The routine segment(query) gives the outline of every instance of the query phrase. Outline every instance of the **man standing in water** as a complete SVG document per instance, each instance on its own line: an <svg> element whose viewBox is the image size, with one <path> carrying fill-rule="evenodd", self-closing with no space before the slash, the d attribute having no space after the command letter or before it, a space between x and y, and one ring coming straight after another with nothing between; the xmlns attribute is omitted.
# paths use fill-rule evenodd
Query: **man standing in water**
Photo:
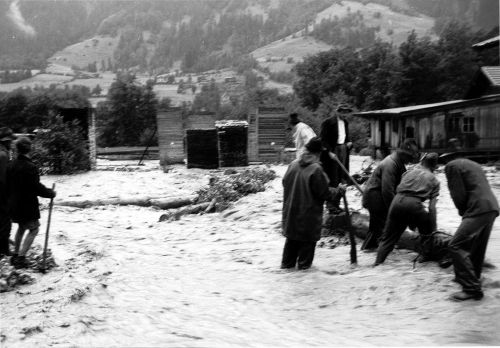
<svg viewBox="0 0 500 348"><path fill-rule="evenodd" d="M9 215L7 197L7 187L6 182L7 168L10 158L10 153L11 143L15 138L15 137L11 129L7 127L0 127L0 258L11 255L9 248L9 242L11 227L11 220Z"/></svg>
<svg viewBox="0 0 500 348"><path fill-rule="evenodd" d="M417 145L413 139L406 139L403 143L400 148L380 162L367 182L363 197L363 207L369 210L370 215L369 228L366 239L362 245L361 249L368 250L375 250L378 246L379 242L386 220L389 208L396 193L396 189L400 182L403 174L406 170L405 165L415 160L418 155L418 149Z"/></svg>
<svg viewBox="0 0 500 348"><path fill-rule="evenodd" d="M341 185L337 188L329 187L328 178L324 172L319 161L320 154L322 150L322 144L320 138L314 137L307 144L301 158L292 162L283 178L284 193L282 218L283 234L286 238L282 257L281 268L294 268L297 264L299 269L308 269L313 262L316 243L321 238L321 233L323 214L323 206L325 201L331 201L345 192L345 185Z"/></svg>
<svg viewBox="0 0 500 348"><path fill-rule="evenodd" d="M429 153L422 158L421 164L404 174L400 183L397 188L397 193L390 206L386 225L385 225L378 249L375 265L378 265L384 262L388 254L391 252L405 230L409 226L416 226L420 235L429 235L436 230L436 203L440 188L440 183L433 173L437 166L438 162L438 153ZM428 208L423 205L427 200Z"/></svg>
<svg viewBox="0 0 500 348"><path fill-rule="evenodd" d="M462 291L452 294L450 299L457 301L462 301L471 299L480 300L483 296L480 280L484 258L489 238L494 221L499 214L499 206L480 164L464 158L459 158L449 162L445 168L445 172L451 197L463 220L449 243L449 249L453 262L456 281L462 286Z"/></svg>
<svg viewBox="0 0 500 348"><path fill-rule="evenodd" d="M291 113L289 116L289 123L292 128L292 135L296 149L296 158L300 159L303 152L304 152L305 146L313 137L316 137L316 135L312 128L300 120L297 113Z"/></svg>

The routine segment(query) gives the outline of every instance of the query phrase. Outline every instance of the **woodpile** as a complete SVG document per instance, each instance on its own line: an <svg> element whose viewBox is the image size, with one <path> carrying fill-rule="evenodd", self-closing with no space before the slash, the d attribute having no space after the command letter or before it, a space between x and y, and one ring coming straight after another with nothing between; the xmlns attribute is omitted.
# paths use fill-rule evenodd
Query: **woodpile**
<svg viewBox="0 0 500 348"><path fill-rule="evenodd" d="M187 168L192 168L215 169L219 167L218 145L217 130L215 129L190 129L186 130L186 139L187 161Z"/></svg>

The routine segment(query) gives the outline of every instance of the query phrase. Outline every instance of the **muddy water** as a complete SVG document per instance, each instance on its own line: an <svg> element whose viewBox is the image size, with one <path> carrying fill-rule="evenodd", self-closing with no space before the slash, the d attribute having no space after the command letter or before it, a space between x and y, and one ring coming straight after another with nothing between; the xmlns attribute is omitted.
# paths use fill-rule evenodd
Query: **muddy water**
<svg viewBox="0 0 500 348"><path fill-rule="evenodd" d="M138 207L99 207L87 209L55 207L50 243L60 266L45 276L38 275L36 284L0 296L2 316L1 329L5 346L261 346L410 345L500 345L500 269L487 269L484 274L485 298L481 302L453 303L445 298L460 287L451 281L452 269L442 270L434 264L420 264L413 270L411 262L415 253L397 249L382 267L372 268L374 254L359 253L359 266L352 268L349 264L349 247L317 248L314 267L308 271L294 272L278 270L284 239L280 236L281 184L278 177L267 191L246 197L233 208L220 214L189 216L173 222L157 222L162 211ZM208 180L205 172L189 171L179 168L167 175L158 171L135 173L98 172L82 176L43 178L45 182L58 181L60 199L65 196L87 198L94 195L113 196L119 188L121 195L188 194ZM443 175L438 174L443 183L438 215L440 228L453 232L460 221L449 197ZM500 265L500 230L496 223L486 256L493 264ZM500 176L491 168L486 168L496 193L500 195ZM353 190L348 193L352 208L359 207L359 198ZM361 162L358 157L353 163L354 171ZM286 167L275 167L281 176Z"/></svg>

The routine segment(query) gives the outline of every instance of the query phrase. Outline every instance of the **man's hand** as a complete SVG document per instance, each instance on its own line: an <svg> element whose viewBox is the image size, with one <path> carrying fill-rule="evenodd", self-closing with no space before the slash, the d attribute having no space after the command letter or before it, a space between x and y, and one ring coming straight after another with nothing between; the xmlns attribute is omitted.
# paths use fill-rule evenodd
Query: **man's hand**
<svg viewBox="0 0 500 348"><path fill-rule="evenodd" d="M338 187L337 188L339 192L339 194L343 195L346 192L347 186L346 184L339 183Z"/></svg>
<svg viewBox="0 0 500 348"><path fill-rule="evenodd" d="M353 146L352 142L347 142L346 145L347 150L351 150Z"/></svg>

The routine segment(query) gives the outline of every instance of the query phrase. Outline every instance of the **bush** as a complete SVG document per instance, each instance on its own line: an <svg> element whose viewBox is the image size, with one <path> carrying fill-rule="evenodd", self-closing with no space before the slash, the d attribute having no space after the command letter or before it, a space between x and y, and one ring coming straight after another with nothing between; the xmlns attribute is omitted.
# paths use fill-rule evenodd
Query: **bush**
<svg viewBox="0 0 500 348"><path fill-rule="evenodd" d="M64 122L62 116L51 116L43 125L43 129L37 133L33 146L32 159L39 167L43 174L70 174L83 171L90 170L90 161L87 141L85 138L83 130L79 125L78 121Z"/></svg>

